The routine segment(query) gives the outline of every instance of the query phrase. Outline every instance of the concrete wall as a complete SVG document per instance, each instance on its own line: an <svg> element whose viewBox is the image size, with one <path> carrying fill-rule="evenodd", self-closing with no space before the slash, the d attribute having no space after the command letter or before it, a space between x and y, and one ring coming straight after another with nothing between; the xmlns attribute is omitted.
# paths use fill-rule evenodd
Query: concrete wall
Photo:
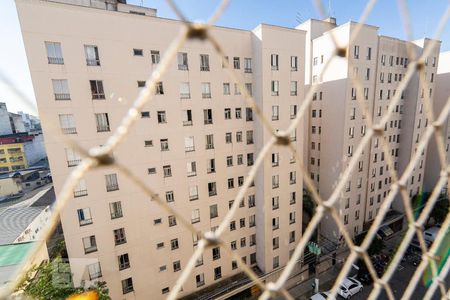
<svg viewBox="0 0 450 300"><path fill-rule="evenodd" d="M5 103L0 103L0 135L5 135L14 133L13 132L11 126L9 115L7 108Z"/></svg>
<svg viewBox="0 0 450 300"><path fill-rule="evenodd" d="M40 134L35 136L32 142L30 142L24 143L24 149L28 164L28 165L32 165L47 156L44 141L44 135Z"/></svg>
<svg viewBox="0 0 450 300"><path fill-rule="evenodd" d="M0 197L2 197L14 195L18 194L22 192L21 181L19 180L21 179L8 177L9 178L4 178L0 179Z"/></svg>

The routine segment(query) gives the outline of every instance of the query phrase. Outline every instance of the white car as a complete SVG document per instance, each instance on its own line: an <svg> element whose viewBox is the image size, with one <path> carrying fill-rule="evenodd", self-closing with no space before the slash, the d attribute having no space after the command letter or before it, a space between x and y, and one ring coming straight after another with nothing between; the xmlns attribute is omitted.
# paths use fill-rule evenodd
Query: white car
<svg viewBox="0 0 450 300"><path fill-rule="evenodd" d="M343 280L343 281L340 286L338 292L339 295L346 299L350 299L350 297L363 290L363 285L357 280L353 278L348 278L348 277Z"/></svg>
<svg viewBox="0 0 450 300"><path fill-rule="evenodd" d="M330 293L328 292L318 292L309 298L309 300L325 300L327 299L331 300L335 300L335 298L334 296L330 296Z"/></svg>

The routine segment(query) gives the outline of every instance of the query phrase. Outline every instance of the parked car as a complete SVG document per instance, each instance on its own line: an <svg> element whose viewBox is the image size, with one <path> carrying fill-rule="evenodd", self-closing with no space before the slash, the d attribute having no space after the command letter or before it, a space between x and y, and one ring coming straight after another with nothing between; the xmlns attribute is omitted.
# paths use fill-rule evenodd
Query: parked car
<svg viewBox="0 0 450 300"><path fill-rule="evenodd" d="M346 277L341 284L339 289L338 292L339 295L346 299L350 299L350 297L354 295L363 290L363 286L360 281L356 280L357 279Z"/></svg>
<svg viewBox="0 0 450 300"><path fill-rule="evenodd" d="M324 300L328 299L330 300L334 300L337 299L333 296L331 296L329 292L318 292L309 298L309 300Z"/></svg>
<svg viewBox="0 0 450 300"><path fill-rule="evenodd" d="M436 238L437 235L441 227L435 226L428 229L423 232L424 234L424 239L431 244L432 243L433 243Z"/></svg>

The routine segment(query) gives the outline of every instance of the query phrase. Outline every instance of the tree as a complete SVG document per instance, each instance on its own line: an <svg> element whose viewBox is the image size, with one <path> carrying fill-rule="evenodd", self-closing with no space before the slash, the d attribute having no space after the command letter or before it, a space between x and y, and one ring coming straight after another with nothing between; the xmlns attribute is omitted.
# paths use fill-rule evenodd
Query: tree
<svg viewBox="0 0 450 300"><path fill-rule="evenodd" d="M44 300L51 299L65 299L74 294L81 294L87 291L96 291L99 300L110 300L109 291L106 285L106 282L96 282L94 285L87 288L79 287L74 287L71 280L70 266L62 261L61 257L56 257L53 261L44 263L39 266L35 267L28 271L18 288L33 299L40 299Z"/></svg>
<svg viewBox="0 0 450 300"><path fill-rule="evenodd" d="M370 256L375 255L381 253L382 249L384 248L384 244L382 239L376 236L372 239L372 241L368 249L367 248L367 252ZM365 237L367 232L365 232L358 235L354 238L354 241L356 245L361 245Z"/></svg>
<svg viewBox="0 0 450 300"><path fill-rule="evenodd" d="M428 218L427 223L428 224L431 218L432 219L433 219L435 224L439 224L443 222L450 211L449 199L448 199L447 195L444 196L437 200Z"/></svg>

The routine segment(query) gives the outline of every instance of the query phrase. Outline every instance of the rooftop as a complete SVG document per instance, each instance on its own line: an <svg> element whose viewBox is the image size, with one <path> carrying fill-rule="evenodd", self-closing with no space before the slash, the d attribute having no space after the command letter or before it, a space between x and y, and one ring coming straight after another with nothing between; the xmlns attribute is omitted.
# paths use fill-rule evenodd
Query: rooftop
<svg viewBox="0 0 450 300"><path fill-rule="evenodd" d="M24 262L30 249L35 245L35 242L27 242L25 243L18 243L14 244L0 245L0 286L4 283L8 282L18 269L20 264Z"/></svg>

